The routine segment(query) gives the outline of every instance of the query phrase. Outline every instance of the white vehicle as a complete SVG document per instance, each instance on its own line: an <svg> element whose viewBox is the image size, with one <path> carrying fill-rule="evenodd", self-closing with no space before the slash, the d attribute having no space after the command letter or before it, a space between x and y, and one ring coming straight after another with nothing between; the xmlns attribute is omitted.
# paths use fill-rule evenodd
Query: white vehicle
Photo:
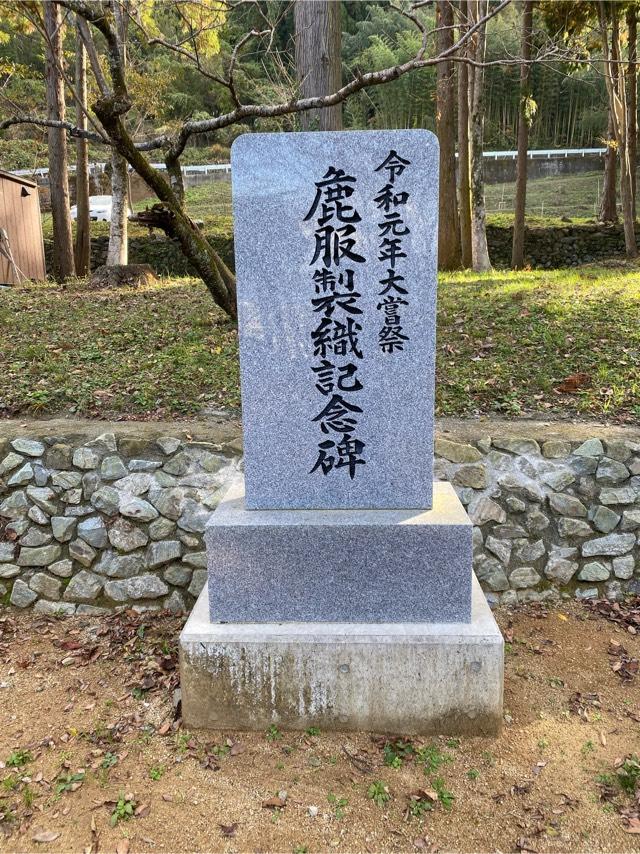
<svg viewBox="0 0 640 854"><path fill-rule="evenodd" d="M102 195L98 196L89 196L90 219L93 221L103 221L110 222L112 211L112 195ZM71 216L73 220L77 219L77 205L71 206Z"/></svg>

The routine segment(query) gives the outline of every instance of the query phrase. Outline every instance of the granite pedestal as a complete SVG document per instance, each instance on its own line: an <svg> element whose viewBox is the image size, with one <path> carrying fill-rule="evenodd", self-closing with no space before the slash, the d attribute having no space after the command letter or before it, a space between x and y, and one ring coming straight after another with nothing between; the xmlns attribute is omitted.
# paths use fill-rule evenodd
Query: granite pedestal
<svg viewBox="0 0 640 854"><path fill-rule="evenodd" d="M493 735L499 731L502 719L503 639L480 588L474 577L471 622L441 623L384 623L322 622L212 623L209 618L209 590L205 586L180 637L180 655L183 721L190 728L264 730L272 724L301 731L313 725L323 730L358 730L404 734L456 734Z"/></svg>
<svg viewBox="0 0 640 854"><path fill-rule="evenodd" d="M382 622L468 622L471 615L472 525L450 483L434 483L432 510L245 510L243 481L233 485L209 521L205 534L208 559L210 611L211 621L270 623L284 621L371 623Z"/></svg>

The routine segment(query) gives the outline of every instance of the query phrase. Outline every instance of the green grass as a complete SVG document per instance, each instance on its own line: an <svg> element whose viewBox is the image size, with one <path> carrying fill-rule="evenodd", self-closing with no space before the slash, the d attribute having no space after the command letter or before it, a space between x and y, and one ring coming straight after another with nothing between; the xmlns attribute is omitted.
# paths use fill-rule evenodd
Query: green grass
<svg viewBox="0 0 640 854"><path fill-rule="evenodd" d="M533 411L576 414L583 416L639 418L640 410L640 271L637 266L620 264L616 266L522 272L495 272L482 276L467 273L447 276L439 290L437 405L438 413L452 415L491 412L515 415ZM585 374L585 385L572 395L555 391L564 378L580 373Z"/></svg>
<svg viewBox="0 0 640 854"><path fill-rule="evenodd" d="M550 176L529 180L527 186L526 213L530 225L541 223L546 225L561 224L559 217L570 216L573 222L588 219L593 220L597 215L603 179L603 172L587 172L578 174ZM486 206L490 221L500 224L502 214L512 217L515 197L515 181L485 185L485 194Z"/></svg>
<svg viewBox="0 0 640 854"><path fill-rule="evenodd" d="M214 305L204 285L189 280L163 281L151 288L92 291L81 285L40 284L0 291L0 362L4 378L0 387L0 412L54 412L71 408L80 414L96 416L124 413L136 416L152 413L159 417L172 414L191 415L206 405L237 407L239 403L236 329Z"/></svg>
<svg viewBox="0 0 640 854"><path fill-rule="evenodd" d="M566 215L575 223L594 219L595 211L594 207L602 184L602 173L591 172L582 174L553 176L529 181L527 192L527 225L531 227L542 226L546 227L567 226L560 218ZM228 234L232 232L231 182L228 177L209 181L187 189L185 195L187 211L193 219L204 221L206 230ZM512 225L515 190L515 182L487 184L485 188L488 224L506 227ZM91 224L92 236L108 235L109 227L107 222ZM50 212L43 215L43 230L45 238L51 237L52 225ZM130 237L145 236L149 231L134 224L130 224ZM134 210L139 211L155 203L155 198L150 197L134 204Z"/></svg>
<svg viewBox="0 0 640 854"><path fill-rule="evenodd" d="M161 417L194 415L205 406L238 408L239 396L236 329L216 307L201 282L182 278L143 288L93 291L82 285L31 284L0 291L0 361L3 381L0 385L0 415L57 413L70 410L91 417ZM640 267L622 264L566 270L441 275L439 288L436 403L438 415L502 414L513 417L529 411L637 421L640 413ZM555 390L563 379L578 372L587 375L586 385L570 395Z"/></svg>
<svg viewBox="0 0 640 854"><path fill-rule="evenodd" d="M231 234L233 229L231 199L231 182L227 179L217 179L186 189L185 200L187 212L193 219L204 221L207 233L218 233L226 236ZM91 222L91 237L109 236L109 222ZM50 212L46 212L41 215L44 239L52 239L52 217ZM149 236L148 228L129 222L128 238ZM140 212L158 201L154 196L133 203L134 212ZM75 220L72 224L75 234Z"/></svg>

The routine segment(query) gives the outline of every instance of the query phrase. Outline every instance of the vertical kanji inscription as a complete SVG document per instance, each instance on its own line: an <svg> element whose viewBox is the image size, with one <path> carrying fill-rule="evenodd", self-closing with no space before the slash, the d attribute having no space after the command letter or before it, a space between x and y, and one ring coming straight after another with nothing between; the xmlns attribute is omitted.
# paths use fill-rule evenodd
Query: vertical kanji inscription
<svg viewBox="0 0 640 854"><path fill-rule="evenodd" d="M375 172L380 172L386 177L386 182L373 200L383 216L378 223L379 246L378 260L386 265L385 273L378 281L381 288L378 293L381 298L377 305L377 309L383 316L382 324L378 336L379 347L385 354L404 350L409 338L405 333L402 322L403 308L409 305L408 297L409 293L405 278L402 274L402 259L408 258L403 246L403 238L411 232L403 220L403 212L409 198L409 193L399 188L396 183L411 164L392 149L382 163L375 168Z"/></svg>
<svg viewBox="0 0 640 854"><path fill-rule="evenodd" d="M358 417L363 411L358 402L358 394L364 387L358 376L358 367L364 356L359 336L362 331L361 293L357 290L356 271L366 260L357 250L357 226L362 218L350 200L355 190L356 177L331 165L321 179L315 183L315 198L304 220L315 222L314 244L310 266L315 267L311 277L313 285L310 303L311 316L317 315L310 334L313 348L313 362L311 368L315 388L321 398L321 409L312 419L322 433L311 473L318 472L326 476L335 470L345 469L351 479L355 478L359 467L365 465L365 442L358 437Z"/></svg>

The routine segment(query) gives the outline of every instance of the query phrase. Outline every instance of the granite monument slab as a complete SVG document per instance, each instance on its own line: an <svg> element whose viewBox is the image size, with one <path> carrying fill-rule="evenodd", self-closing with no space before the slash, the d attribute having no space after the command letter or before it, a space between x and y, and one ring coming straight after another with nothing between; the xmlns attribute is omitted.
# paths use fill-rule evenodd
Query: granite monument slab
<svg viewBox="0 0 640 854"><path fill-rule="evenodd" d="M430 508L432 497L433 423L438 182L438 144L435 136L426 130L245 134L233 142L232 171L247 509L398 508Z"/></svg>

